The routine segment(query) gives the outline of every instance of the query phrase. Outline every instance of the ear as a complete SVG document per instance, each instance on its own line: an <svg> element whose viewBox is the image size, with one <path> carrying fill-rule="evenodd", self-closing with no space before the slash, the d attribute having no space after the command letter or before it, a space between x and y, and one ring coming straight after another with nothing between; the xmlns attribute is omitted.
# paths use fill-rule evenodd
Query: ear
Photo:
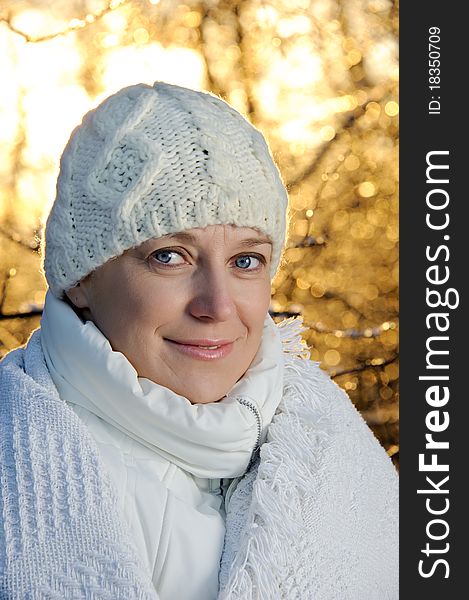
<svg viewBox="0 0 469 600"><path fill-rule="evenodd" d="M78 283L73 287L65 291L65 294L75 307L80 308L88 308L89 306L87 292L87 288L86 283L82 281Z"/></svg>

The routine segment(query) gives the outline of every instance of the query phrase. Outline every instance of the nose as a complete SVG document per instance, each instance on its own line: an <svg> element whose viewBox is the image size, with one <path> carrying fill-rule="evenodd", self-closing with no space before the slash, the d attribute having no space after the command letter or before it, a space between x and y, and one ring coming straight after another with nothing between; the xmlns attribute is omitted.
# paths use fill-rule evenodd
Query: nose
<svg viewBox="0 0 469 600"><path fill-rule="evenodd" d="M192 316L198 319L209 321L228 321L236 312L236 305L234 299L233 291L230 285L229 273L228 273L220 267L207 268L194 282L194 286L192 298L189 304L189 311Z"/></svg>

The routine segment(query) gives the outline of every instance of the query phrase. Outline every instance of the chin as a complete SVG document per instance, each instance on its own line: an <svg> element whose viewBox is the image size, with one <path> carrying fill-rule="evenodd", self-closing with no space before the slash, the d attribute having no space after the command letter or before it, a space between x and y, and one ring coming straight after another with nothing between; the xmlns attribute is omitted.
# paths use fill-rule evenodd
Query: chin
<svg viewBox="0 0 469 600"><path fill-rule="evenodd" d="M189 400L191 404L203 404L214 403L220 401L224 396L225 398L226 392L219 395L214 396L212 392L212 394L205 394L207 395L199 394L201 395L193 394L181 394Z"/></svg>
<svg viewBox="0 0 469 600"><path fill-rule="evenodd" d="M222 389L212 385L206 389L197 389L191 388L190 393L187 389L179 391L178 393L186 398L193 404L203 404L214 403L219 401L224 398L232 386L227 387L225 384Z"/></svg>
<svg viewBox="0 0 469 600"><path fill-rule="evenodd" d="M184 370L184 376L178 377L173 377L161 383L179 395L184 397L192 404L205 404L218 402L225 397L245 371L236 366L236 373L234 368L228 369L220 369L218 365L210 364L208 369L202 368L198 365L192 366ZM201 366L206 367L206 362ZM238 376L241 369L242 373Z"/></svg>

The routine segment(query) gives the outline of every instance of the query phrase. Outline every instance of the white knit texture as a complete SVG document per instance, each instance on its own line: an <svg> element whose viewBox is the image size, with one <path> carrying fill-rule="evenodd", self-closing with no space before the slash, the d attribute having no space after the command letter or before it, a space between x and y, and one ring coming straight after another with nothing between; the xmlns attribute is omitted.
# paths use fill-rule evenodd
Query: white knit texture
<svg viewBox="0 0 469 600"><path fill-rule="evenodd" d="M270 237L273 243L271 275L275 275L284 241L287 193L262 134L239 113L218 97L157 81L153 87L143 84L128 87L111 96L84 117L82 124L74 130L62 156L56 197L46 224L44 270L51 290L57 297L106 261L151 238L208 225L225 224L256 228Z"/></svg>
<svg viewBox="0 0 469 600"><path fill-rule="evenodd" d="M36 330L26 348L11 352L0 364L0 599L8 600L158 600L158 596L137 554L131 537L118 510L117 499L108 477L102 468L98 450L80 419L60 399L47 370L40 341L40 334Z"/></svg>

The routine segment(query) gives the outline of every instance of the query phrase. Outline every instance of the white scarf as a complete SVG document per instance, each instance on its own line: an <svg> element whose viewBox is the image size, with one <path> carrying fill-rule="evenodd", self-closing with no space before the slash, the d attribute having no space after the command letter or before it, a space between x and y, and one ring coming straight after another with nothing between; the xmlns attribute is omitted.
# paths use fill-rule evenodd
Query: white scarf
<svg viewBox="0 0 469 600"><path fill-rule="evenodd" d="M41 340L48 368L61 397L70 403L83 407L175 464L197 477L213 478L235 478L245 472L257 441L258 423L253 411L242 403L243 399L255 404L262 419L261 444L265 439L268 426L282 398L284 370L283 350L279 332L270 315L266 316L260 348L248 370L223 399L215 403L195 404L165 387L140 376L122 353L113 351L109 342L96 326L90 321L83 323L70 306L48 292L41 322Z"/></svg>

